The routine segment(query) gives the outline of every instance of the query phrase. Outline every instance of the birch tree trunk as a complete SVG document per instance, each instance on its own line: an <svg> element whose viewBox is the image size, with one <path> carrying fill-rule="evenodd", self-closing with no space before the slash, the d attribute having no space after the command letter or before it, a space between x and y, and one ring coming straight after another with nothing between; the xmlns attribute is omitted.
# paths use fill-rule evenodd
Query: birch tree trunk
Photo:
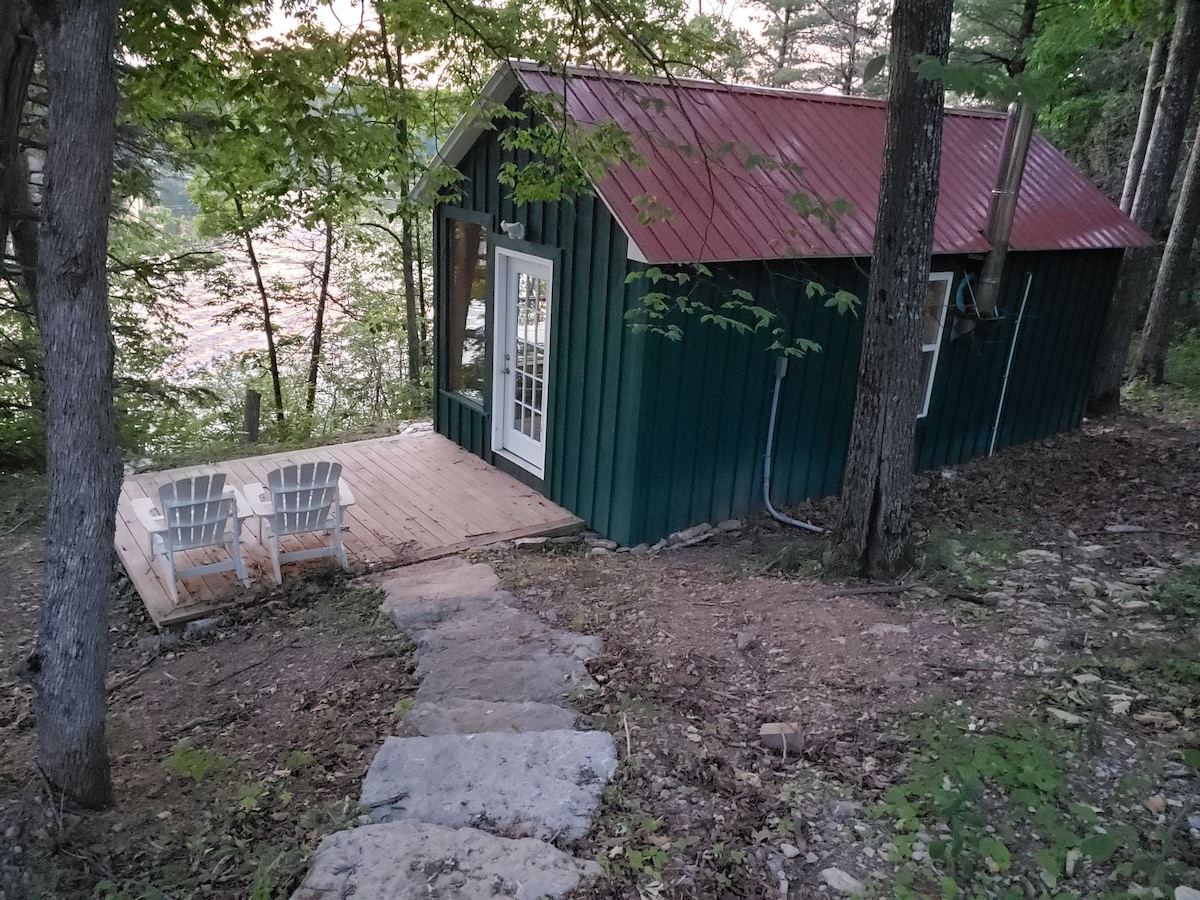
<svg viewBox="0 0 1200 900"><path fill-rule="evenodd" d="M1180 195L1156 280L1135 365L1135 372L1158 384L1163 384L1165 363L1173 331L1178 300L1186 277L1192 249L1200 222L1200 128L1193 143Z"/></svg>
<svg viewBox="0 0 1200 900"><path fill-rule="evenodd" d="M1131 211L1140 178L1158 101L1160 84L1165 68L1169 38L1164 34L1154 42L1149 60L1135 137L1131 149L1119 207L1128 215Z"/></svg>
<svg viewBox="0 0 1200 900"><path fill-rule="evenodd" d="M33 685L41 768L48 780L82 805L97 808L112 802L105 734L108 599L112 570L116 506L121 480L113 398L113 346L107 292L106 259L115 133L116 93L114 54L117 0L79 0L73 3L40 4L34 9L50 97L38 261L38 311L44 351L47 392L48 483L46 589L36 647L25 667Z"/></svg>
<svg viewBox="0 0 1200 900"><path fill-rule="evenodd" d="M1158 242L1164 240L1167 232L1170 195L1200 69L1200 0L1180 0L1164 78L1136 194L1131 209L1131 218ZM1104 415L1118 411L1120 404L1120 390L1124 380L1131 338L1144 304L1151 290L1161 247L1127 248L1105 323L1093 371L1087 406L1090 415Z"/></svg>
<svg viewBox="0 0 1200 900"><path fill-rule="evenodd" d="M944 94L942 83L917 76L911 63L921 54L944 62L948 53L952 0L897 0L893 16L886 142L875 235L853 425L842 490L843 512L839 527L838 558L856 572L874 578L890 577L905 565L910 556L910 512L914 459L915 420L918 412L922 307L926 296L939 180Z"/></svg>

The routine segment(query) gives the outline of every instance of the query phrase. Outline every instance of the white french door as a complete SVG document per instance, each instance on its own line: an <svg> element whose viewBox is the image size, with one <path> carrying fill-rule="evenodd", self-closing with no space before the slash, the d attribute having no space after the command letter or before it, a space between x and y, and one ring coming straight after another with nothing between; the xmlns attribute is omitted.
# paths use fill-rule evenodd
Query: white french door
<svg viewBox="0 0 1200 900"><path fill-rule="evenodd" d="M492 406L492 449L540 477L544 476L549 363L550 356L553 266L550 260L503 248L496 248Z"/></svg>

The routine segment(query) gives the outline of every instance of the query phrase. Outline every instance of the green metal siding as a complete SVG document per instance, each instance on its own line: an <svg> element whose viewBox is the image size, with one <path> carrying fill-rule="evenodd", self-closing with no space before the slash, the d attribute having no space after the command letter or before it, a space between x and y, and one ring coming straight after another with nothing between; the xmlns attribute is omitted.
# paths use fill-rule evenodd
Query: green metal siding
<svg viewBox="0 0 1200 900"><path fill-rule="evenodd" d="M953 465L988 452L1017 313L1028 275L1033 275L997 439L997 447L1041 438L1079 424L1090 370L1121 252L1014 253L1002 291L1004 318L954 339L951 314L944 332L928 415L917 422L915 451L918 470ZM623 541L651 540L694 523L739 516L761 508L762 469L774 371L774 355L766 350L767 337L732 334L694 320L683 320L681 343L653 335L648 338L637 472L641 511ZM868 273L865 259L710 266L718 278L727 277L794 323L794 333L817 341L823 350L791 362L781 392L774 451L772 501L777 505L836 492L840 487L851 424L861 341L861 317L840 315L804 294L808 279L866 296ZM952 292L979 263L961 256L935 258L932 271L953 271Z"/></svg>
<svg viewBox="0 0 1200 900"><path fill-rule="evenodd" d="M623 316L628 251L625 236L602 203L593 194L551 203L514 204L497 180L501 165L510 160L520 163L528 154L503 151L492 132L482 138L459 166L464 175L459 203L439 209L439 247L444 247L443 217L466 213L487 215L491 242L520 248L498 235L500 220L524 223L526 244L557 248L552 319L551 352L544 479L538 479L493 453L490 444L490 400L482 409L445 389L444 336L435 326L438 395L434 410L437 431L533 486L605 534L627 535L636 508L632 459L636 445L643 339L627 329ZM437 320L445 317L445 272L439 266Z"/></svg>

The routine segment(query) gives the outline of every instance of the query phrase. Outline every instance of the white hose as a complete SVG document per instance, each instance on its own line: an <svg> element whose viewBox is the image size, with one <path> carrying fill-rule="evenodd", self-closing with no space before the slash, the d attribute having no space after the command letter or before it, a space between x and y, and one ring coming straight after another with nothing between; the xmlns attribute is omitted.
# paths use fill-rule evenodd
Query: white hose
<svg viewBox="0 0 1200 900"><path fill-rule="evenodd" d="M779 356L776 361L776 374L770 414L763 474L763 497L766 511L777 521L818 533L824 533L825 529L807 522L794 519L779 512L773 507L770 497L773 443L781 384L786 373L788 360L786 356Z"/></svg>

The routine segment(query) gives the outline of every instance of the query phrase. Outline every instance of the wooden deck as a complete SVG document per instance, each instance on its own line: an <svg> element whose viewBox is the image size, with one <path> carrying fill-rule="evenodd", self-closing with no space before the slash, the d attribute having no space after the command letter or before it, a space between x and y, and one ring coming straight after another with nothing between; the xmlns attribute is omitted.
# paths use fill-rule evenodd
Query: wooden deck
<svg viewBox="0 0 1200 900"><path fill-rule="evenodd" d="M116 539L118 554L156 625L163 627L196 618L238 602L273 580L268 549L260 542L257 519L247 519L243 531L244 553L254 584L246 591L231 572L179 581L179 604L172 605L158 566L152 563L147 532L133 513L132 500L141 497L157 498L159 485L179 478L225 471L228 485L239 488L253 482L266 483L268 472L282 465L326 459L343 463L343 479L353 491L356 503L345 510L344 544L350 564L386 568L448 555L475 546L529 536L567 533L581 529L583 522L529 488L437 434L428 432L395 436L237 460L217 464L141 474L125 479L118 507ZM200 564L225 557L222 550L214 549L178 555L179 566ZM286 538L285 550L319 545L323 536ZM333 560L326 559L284 566L285 579L303 568L336 565Z"/></svg>

